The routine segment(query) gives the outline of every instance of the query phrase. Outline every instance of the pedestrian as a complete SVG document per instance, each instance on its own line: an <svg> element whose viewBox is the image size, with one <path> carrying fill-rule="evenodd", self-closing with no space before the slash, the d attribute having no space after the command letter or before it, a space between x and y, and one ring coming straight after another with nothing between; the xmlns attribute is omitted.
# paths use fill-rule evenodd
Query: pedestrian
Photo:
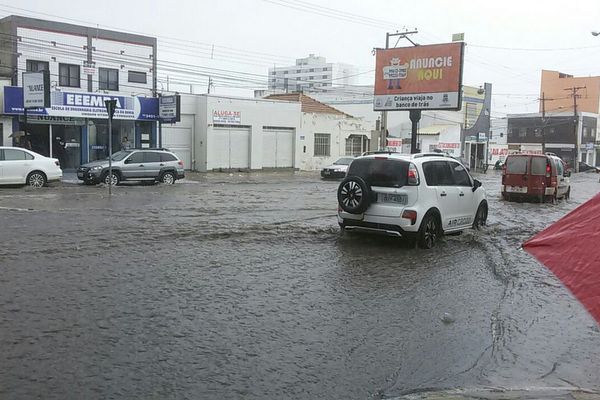
<svg viewBox="0 0 600 400"><path fill-rule="evenodd" d="M125 137L122 139L121 148L122 151L129 150L132 148L131 144L128 140L128 137Z"/></svg>

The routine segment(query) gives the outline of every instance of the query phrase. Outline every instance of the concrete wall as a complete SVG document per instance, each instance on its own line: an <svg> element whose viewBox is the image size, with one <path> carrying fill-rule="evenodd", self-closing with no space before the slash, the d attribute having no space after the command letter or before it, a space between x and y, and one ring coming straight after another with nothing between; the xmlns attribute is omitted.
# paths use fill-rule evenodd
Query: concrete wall
<svg viewBox="0 0 600 400"><path fill-rule="evenodd" d="M240 127L246 126L250 128L250 169L262 169L262 132L264 126L293 128L296 133L294 150L295 154L294 167L297 168L298 152L298 134L300 127L300 103L295 103L254 99L246 99L204 95L200 96L182 96L182 113L188 113L195 109L194 150L194 169L201 172L211 171L214 167L210 162L210 156L212 143L210 139L214 129L213 111L236 111L241 113Z"/></svg>
<svg viewBox="0 0 600 400"><path fill-rule="evenodd" d="M351 135L364 135L370 138L371 134L370 130L366 129L360 119L350 118L344 116L332 114L312 113L303 113L299 147L300 153L300 161L298 167L302 170L318 170L327 165L332 163L345 154L346 139ZM330 134L330 155L326 157L314 156L314 133Z"/></svg>

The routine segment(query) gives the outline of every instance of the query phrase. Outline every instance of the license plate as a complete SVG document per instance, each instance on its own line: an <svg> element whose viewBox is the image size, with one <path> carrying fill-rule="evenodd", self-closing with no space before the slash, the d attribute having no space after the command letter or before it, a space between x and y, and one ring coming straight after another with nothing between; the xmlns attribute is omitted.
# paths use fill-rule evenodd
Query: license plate
<svg viewBox="0 0 600 400"><path fill-rule="evenodd" d="M378 201L381 202L393 203L402 204L406 204L407 202L407 196L405 195L399 194L379 193L378 196Z"/></svg>
<svg viewBox="0 0 600 400"><path fill-rule="evenodd" d="M78 178L83 178L84 174L82 172L78 172L77 174Z"/></svg>
<svg viewBox="0 0 600 400"><path fill-rule="evenodd" d="M506 186L506 190L507 192L516 193L527 193L527 187L522 187Z"/></svg>
<svg viewBox="0 0 600 400"><path fill-rule="evenodd" d="M330 175L331 173L331 171L327 170L325 170L324 173L324 175Z"/></svg>

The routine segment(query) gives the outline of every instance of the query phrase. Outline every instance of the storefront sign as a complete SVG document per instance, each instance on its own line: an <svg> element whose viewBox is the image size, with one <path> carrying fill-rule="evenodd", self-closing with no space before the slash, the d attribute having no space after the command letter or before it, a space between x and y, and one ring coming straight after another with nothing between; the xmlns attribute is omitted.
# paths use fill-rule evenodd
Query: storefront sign
<svg viewBox="0 0 600 400"><path fill-rule="evenodd" d="M238 125L241 124L241 112L237 111L219 111L215 110L213 113L213 124L217 124Z"/></svg>
<svg viewBox="0 0 600 400"><path fill-rule="evenodd" d="M83 67L82 69L84 74L87 75L95 75L96 71L95 64L94 62L90 62L86 60L87 61L83 61Z"/></svg>
<svg viewBox="0 0 600 400"><path fill-rule="evenodd" d="M32 116L28 116L28 123L39 124L65 125L74 126L81 126L85 125L85 119L81 118L67 117L62 117L43 115L34 115Z"/></svg>
<svg viewBox="0 0 600 400"><path fill-rule="evenodd" d="M374 111L421 109L419 110L436 109L459 110L461 106L461 95L463 55L464 43L460 42L387 49L378 49L376 53L376 64L374 98Z"/></svg>
<svg viewBox="0 0 600 400"><path fill-rule="evenodd" d="M478 140L481 141L485 141L486 139L486 133L484 132L479 132L478 136Z"/></svg>
<svg viewBox="0 0 600 400"><path fill-rule="evenodd" d="M23 88L22 87L23 95L23 101L24 107L28 109L33 108L39 108L48 107L50 104L50 88L49 71L41 71L39 72L23 72L22 76Z"/></svg>
<svg viewBox="0 0 600 400"><path fill-rule="evenodd" d="M173 96L163 96L159 97L159 115L161 122L168 123L174 123L180 121L180 96L175 95Z"/></svg>
<svg viewBox="0 0 600 400"><path fill-rule="evenodd" d="M438 148L443 150L452 149L459 149L460 147L460 143L439 143L438 146Z"/></svg>
<svg viewBox="0 0 600 400"><path fill-rule="evenodd" d="M91 118L107 119L108 115L105 106L104 100L116 100L116 108L114 119L125 120L158 120L158 99L150 97L138 97L116 96L95 93L77 92L62 92L56 91L51 93L50 107L36 109L28 111L28 115L42 115L58 117ZM23 88L6 86L4 90L4 114L23 115Z"/></svg>

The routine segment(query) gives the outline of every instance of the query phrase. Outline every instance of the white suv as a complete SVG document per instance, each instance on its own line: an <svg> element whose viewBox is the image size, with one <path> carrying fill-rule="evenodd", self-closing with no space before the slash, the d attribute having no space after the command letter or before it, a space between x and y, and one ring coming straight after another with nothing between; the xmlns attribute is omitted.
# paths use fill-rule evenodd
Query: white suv
<svg viewBox="0 0 600 400"><path fill-rule="evenodd" d="M472 178L464 166L453 158L440 153L428 153L409 155L390 153L378 153L359 157L350 164L346 177L339 185L337 196L338 200L338 221L342 230L373 232L416 239L421 248L432 248L439 237L443 234L455 233L471 227L478 228L486 223L488 208L485 191L478 180Z"/></svg>

